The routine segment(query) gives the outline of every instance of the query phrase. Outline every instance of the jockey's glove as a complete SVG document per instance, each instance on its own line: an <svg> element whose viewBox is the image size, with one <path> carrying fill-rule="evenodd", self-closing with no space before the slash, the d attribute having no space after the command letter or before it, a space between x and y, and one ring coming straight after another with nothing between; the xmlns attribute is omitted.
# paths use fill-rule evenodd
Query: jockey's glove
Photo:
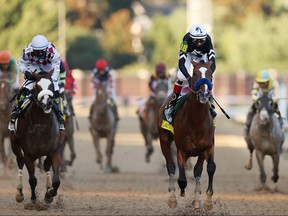
<svg viewBox="0 0 288 216"><path fill-rule="evenodd" d="M25 71L25 79L30 80L35 80L35 78L29 71Z"/></svg>

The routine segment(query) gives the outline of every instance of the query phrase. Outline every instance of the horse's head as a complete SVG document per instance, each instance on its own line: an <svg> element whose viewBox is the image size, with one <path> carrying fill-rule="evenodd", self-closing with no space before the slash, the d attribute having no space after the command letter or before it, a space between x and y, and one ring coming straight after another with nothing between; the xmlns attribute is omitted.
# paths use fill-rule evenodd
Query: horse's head
<svg viewBox="0 0 288 216"><path fill-rule="evenodd" d="M168 80L163 79L159 79L158 81L157 79L157 83L155 88L157 103L158 103L160 107L161 106L167 97L168 87Z"/></svg>
<svg viewBox="0 0 288 216"><path fill-rule="evenodd" d="M263 93L263 95L259 97L257 101L255 103L255 107L257 111L258 114L259 112L259 123L263 125L265 125L270 122L270 118L273 113L274 107L275 107L275 103L273 101L271 97L269 97L268 93Z"/></svg>
<svg viewBox="0 0 288 216"><path fill-rule="evenodd" d="M208 102L213 85L212 84L212 70L210 69L212 62L210 61L206 63L192 61L193 67L193 73L192 80L190 84L190 87L192 91L193 92L197 95L198 99L201 103L206 103Z"/></svg>
<svg viewBox="0 0 288 216"><path fill-rule="evenodd" d="M12 89L10 83L8 79L0 79L0 109L3 110L7 109L7 107L10 101L12 94Z"/></svg>
<svg viewBox="0 0 288 216"><path fill-rule="evenodd" d="M95 92L96 90L95 94L97 103L102 103L103 101L107 102L108 96L108 94L106 88L106 83L100 82L96 82L95 85Z"/></svg>
<svg viewBox="0 0 288 216"><path fill-rule="evenodd" d="M54 85L52 80L51 77L54 71L54 69L53 69L49 72L42 71L37 74L36 73L32 73L33 76L36 80L35 85L33 90L33 94L36 101L39 106L43 109L44 113L50 113L52 109L52 102L54 94Z"/></svg>

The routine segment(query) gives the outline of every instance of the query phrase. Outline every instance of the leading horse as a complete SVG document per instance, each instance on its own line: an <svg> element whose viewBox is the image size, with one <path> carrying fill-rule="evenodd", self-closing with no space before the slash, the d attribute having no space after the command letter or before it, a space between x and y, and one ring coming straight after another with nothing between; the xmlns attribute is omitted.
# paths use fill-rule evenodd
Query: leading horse
<svg viewBox="0 0 288 216"><path fill-rule="evenodd" d="M280 153L281 147L285 139L284 130L282 129L279 121L273 112L275 104L272 99L272 98L268 96L268 93L263 93L255 103L256 110L256 114L253 116L248 136L244 136L248 148L250 153L249 161L245 168L251 171L252 167L252 162L253 152L255 148L256 153L256 157L260 171L260 184L257 190L268 189L270 188L266 185L266 174L264 168L264 159L265 155L271 156L273 163L273 175L271 178L275 184L279 178L279 165Z"/></svg>
<svg viewBox="0 0 288 216"><path fill-rule="evenodd" d="M24 101L23 105L28 104L15 124L15 132L10 130L10 139L13 152L16 156L18 167L18 181L16 199L17 202L21 202L24 200L22 175L24 163L28 171L31 194L31 200L34 204L37 199L35 190L37 183L37 179L35 176L35 168L34 161L42 156L46 156L44 163L44 168L46 175L46 191L44 199L47 203L51 203L56 195L60 184L60 180L59 173L61 161L60 151L60 147L63 143L64 136L64 132L59 130L59 124L55 113L53 110L54 85L51 78L54 71L53 69L48 73L43 71L37 74L33 72L32 75L36 80L31 95L31 102L29 103L30 100ZM50 169L52 165L53 178L51 183Z"/></svg>
<svg viewBox="0 0 288 216"><path fill-rule="evenodd" d="M210 68L212 62L202 63L197 63L192 61L193 67L193 74L189 84L190 88L190 92L186 95L186 99L183 104L174 115L174 135L172 132L162 128L162 115L163 111L169 102L171 96L167 98L163 105L159 110L158 127L161 149L166 161L166 166L169 177L169 188L168 186L169 195L168 204L170 208L175 208L177 204L175 193L174 177L176 168L172 157L170 145L174 139L177 150L177 159L179 170L178 184L180 188L180 196L185 196L185 189L187 185L187 181L185 171L185 165L189 157L198 157L196 164L194 166L194 170L195 184L193 204L194 208L198 208L202 207L201 198L201 192L200 181L205 159L207 163L208 183L208 187L206 191L207 197L204 204L204 207L207 211L213 208L212 198L213 192L213 177L216 169L216 165L214 161L214 124L212 116L209 110L209 99L212 88L212 72Z"/></svg>
<svg viewBox="0 0 288 216"><path fill-rule="evenodd" d="M100 166L102 170L102 156L100 148L100 138L106 138L107 143L106 150L106 164L104 170L106 172L113 172L112 161L113 150L115 142L115 137L117 130L117 126L118 122L116 119L115 114L112 107L110 103L111 103L107 93L105 84L101 82L95 83L96 91L96 98L91 106L90 123L90 131L93 139L93 143L96 151L96 161Z"/></svg>
<svg viewBox="0 0 288 216"><path fill-rule="evenodd" d="M155 140L159 138L157 126L158 113L161 106L165 100L167 96L168 88L168 80L162 79L158 79L157 82L155 89L155 94L152 98L151 96L146 104L145 112L147 113L143 116L139 115L140 126L141 132L145 140L146 152L145 159L146 157L146 162L150 162L150 157L154 150L152 143L154 139Z"/></svg>

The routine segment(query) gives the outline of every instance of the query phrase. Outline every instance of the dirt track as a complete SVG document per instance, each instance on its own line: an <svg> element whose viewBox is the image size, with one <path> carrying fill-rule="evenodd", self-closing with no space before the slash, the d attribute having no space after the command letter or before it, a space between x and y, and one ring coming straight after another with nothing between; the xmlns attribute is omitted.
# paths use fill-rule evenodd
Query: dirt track
<svg viewBox="0 0 288 216"><path fill-rule="evenodd" d="M158 142L154 142L155 151L149 164L145 162L144 157L145 152L144 141L139 131L139 124L134 114L134 107L129 110L120 109L121 119L119 125L114 152L113 164L119 168L120 172L111 174L103 174L95 162L95 155L91 137L88 131L88 123L87 118L88 108L78 106L76 110L80 131L75 132L77 158L73 167L69 167L67 175L60 185L59 193L50 206L40 205L39 210L26 210L30 197L26 168L24 174L24 187L25 203L16 203L14 198L16 190L17 176L17 170L9 171L8 176L4 176L2 164L0 167L0 215L136 215L288 215L288 164L287 155L283 154L280 161L280 179L276 186L271 181L271 159L267 157L265 161L268 183L273 192L258 192L254 190L258 184L258 166L254 157L254 168L250 171L245 171L244 166L248 159L248 153L242 135L242 126L224 118L222 114L218 111L216 127L216 153L215 157L217 168L214 180L214 194L213 198L214 208L209 212L193 209L191 204L194 185L191 170L187 174L189 181L185 198L179 197L177 190L178 207L171 209L166 205L168 182L168 177L164 168L164 159L161 153ZM41 204L44 196L44 174L37 172L38 181L37 190ZM207 177L205 166L202 181L202 198L204 198L207 185ZM101 146L104 153L105 144Z"/></svg>

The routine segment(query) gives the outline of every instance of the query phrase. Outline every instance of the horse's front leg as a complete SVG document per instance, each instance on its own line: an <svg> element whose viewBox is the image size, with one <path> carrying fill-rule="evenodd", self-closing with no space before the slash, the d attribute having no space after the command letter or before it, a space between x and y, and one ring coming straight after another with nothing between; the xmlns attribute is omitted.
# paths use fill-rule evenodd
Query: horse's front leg
<svg viewBox="0 0 288 216"><path fill-rule="evenodd" d="M11 139L11 147L13 152L16 157L16 159L18 167L18 179L17 188L17 192L15 196L15 200L20 203L21 202L24 200L23 187L23 175L24 159L22 151L17 142L17 144L13 143L16 142L14 136L10 136L14 138Z"/></svg>
<svg viewBox="0 0 288 216"><path fill-rule="evenodd" d="M31 192L31 200L34 204L36 202L37 196L36 198L36 193L35 189L37 185L37 178L35 176L35 165L33 160L27 157L28 158L24 158L25 164L27 168L29 176L29 181Z"/></svg>
<svg viewBox="0 0 288 216"><path fill-rule="evenodd" d="M50 159L47 156L44 162L44 169L46 176L46 193L44 199L46 203L50 203L54 200L53 199L52 195L53 191L51 177L50 171L51 165Z"/></svg>
<svg viewBox="0 0 288 216"><path fill-rule="evenodd" d="M150 162L150 157L154 151L152 143L153 141L151 133L147 131L146 134L145 142L146 146L146 162L150 163L148 162Z"/></svg>
<svg viewBox="0 0 288 216"><path fill-rule="evenodd" d="M185 195L185 189L187 186L187 180L185 171L185 167L187 159L182 151L178 149L177 154L177 160L179 169L179 173L178 184L180 188L180 196L184 197Z"/></svg>
<svg viewBox="0 0 288 216"><path fill-rule="evenodd" d="M273 168L273 176L271 178L275 184L276 182L277 184L277 182L279 178L279 173L278 175L279 169L278 170L279 165L279 154L277 153L273 155L272 154Z"/></svg>
<svg viewBox="0 0 288 216"><path fill-rule="evenodd" d="M102 155L100 149L100 138L97 132L98 131L96 131L91 127L90 126L90 131L92 135L93 141L94 146L96 154L96 163L98 163L99 164L101 169L102 169Z"/></svg>
<svg viewBox="0 0 288 216"><path fill-rule="evenodd" d="M208 187L206 193L207 196L205 201L204 206L205 210L209 211L210 210L213 208L212 198L213 192L213 180L214 174L216 170L216 165L214 161L214 155L212 154L208 157L207 164L208 182Z"/></svg>
<svg viewBox="0 0 288 216"><path fill-rule="evenodd" d="M203 169L203 163L205 159L203 155L200 155L198 158L196 163L194 167L194 175L195 181L194 198L192 203L195 209L196 208L201 208L202 206L201 199L201 195L202 191L201 190L201 186L200 182Z"/></svg>
<svg viewBox="0 0 288 216"><path fill-rule="evenodd" d="M260 174L260 184L256 189L257 191L262 190L269 190L269 188L266 184L266 178L267 180L266 174L264 168L264 157L263 153L257 150L256 151L256 158L258 163Z"/></svg>
<svg viewBox="0 0 288 216"><path fill-rule="evenodd" d="M76 157L76 155L74 145L74 140L73 135L72 133L70 138L69 136L69 140L68 138L67 142L70 149L70 160L68 165L71 166L72 166L74 161Z"/></svg>
<svg viewBox="0 0 288 216"><path fill-rule="evenodd" d="M45 197L45 201L48 203L53 201L53 196L54 198L57 194L57 192L61 182L60 181L60 172L61 160L60 149L56 150L52 156L48 156L45 161L47 160L47 169L49 164L50 163L51 163L53 172L52 187L51 186L50 174L48 171L50 170L47 170L46 175L47 173L47 185L45 185L49 188L46 192Z"/></svg>
<svg viewBox="0 0 288 216"><path fill-rule="evenodd" d="M114 140L114 136L113 134L107 137L106 157L106 166L104 171L107 173L113 172L112 171L112 158L113 152Z"/></svg>

